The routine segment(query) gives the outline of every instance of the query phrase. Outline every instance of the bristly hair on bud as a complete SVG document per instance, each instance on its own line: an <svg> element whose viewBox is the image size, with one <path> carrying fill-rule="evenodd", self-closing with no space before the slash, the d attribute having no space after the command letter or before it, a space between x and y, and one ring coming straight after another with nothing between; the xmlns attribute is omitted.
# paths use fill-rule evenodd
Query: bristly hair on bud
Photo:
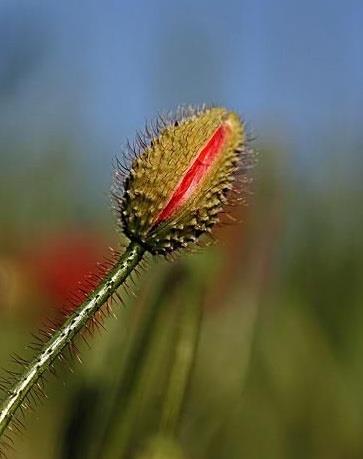
<svg viewBox="0 0 363 459"><path fill-rule="evenodd" d="M133 155L130 166L126 167L118 160L115 172L113 190L114 206L118 221L124 233L130 240L138 243L151 253L166 255L196 242L203 234L211 232L214 225L218 222L225 207L238 199L244 200L243 192L250 179L246 172L254 162L254 154L248 144L243 121L236 113L220 107L180 108L176 114L158 118L155 123L145 129L145 133L138 135L136 145L130 148Z"/></svg>

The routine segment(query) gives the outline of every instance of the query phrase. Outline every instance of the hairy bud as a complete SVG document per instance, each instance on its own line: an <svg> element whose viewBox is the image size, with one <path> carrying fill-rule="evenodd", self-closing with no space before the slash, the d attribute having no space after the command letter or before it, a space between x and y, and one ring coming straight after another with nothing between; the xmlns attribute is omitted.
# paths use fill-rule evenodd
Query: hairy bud
<svg viewBox="0 0 363 459"><path fill-rule="evenodd" d="M127 174L121 178L121 166L117 169L114 190L117 214L124 232L130 239L139 243L152 253L166 254L195 242L204 233L208 233L219 220L219 215L235 190L238 177L250 161L252 152L246 145L246 137L243 123L238 115L223 108L204 108L199 110L189 109L180 111L177 115L166 120L159 118L155 127L146 129L146 134L138 137L138 149Z"/></svg>

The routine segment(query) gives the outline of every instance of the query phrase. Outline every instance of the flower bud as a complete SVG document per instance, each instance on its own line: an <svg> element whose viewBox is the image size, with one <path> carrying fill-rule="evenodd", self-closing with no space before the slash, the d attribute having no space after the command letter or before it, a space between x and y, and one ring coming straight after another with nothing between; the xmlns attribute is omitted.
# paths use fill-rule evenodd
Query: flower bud
<svg viewBox="0 0 363 459"><path fill-rule="evenodd" d="M151 253L166 254L195 242L204 233L208 233L218 221L224 206L228 204L236 184L236 179L241 173L241 165L246 166L253 152L247 147L244 126L238 115L223 108L204 108L199 110L183 110L177 116L166 121L160 118L154 128L146 130L146 134L138 137L138 150L120 189L121 166L116 172L115 193L118 218L127 237L142 244Z"/></svg>

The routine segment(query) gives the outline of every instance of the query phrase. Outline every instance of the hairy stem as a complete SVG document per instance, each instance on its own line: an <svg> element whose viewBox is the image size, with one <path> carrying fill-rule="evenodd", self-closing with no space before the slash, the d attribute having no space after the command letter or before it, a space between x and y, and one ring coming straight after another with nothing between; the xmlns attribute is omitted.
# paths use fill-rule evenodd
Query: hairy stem
<svg viewBox="0 0 363 459"><path fill-rule="evenodd" d="M8 396L3 403L0 412L0 437L4 431L13 418L17 411L21 406L29 392L37 382L42 374L46 371L59 356L66 346L70 344L72 340L125 280L141 260L144 254L145 250L141 245L131 242L115 266L95 290L89 294L88 298L75 310L45 344L38 354L34 358L26 367L24 372L17 382L8 392Z"/></svg>

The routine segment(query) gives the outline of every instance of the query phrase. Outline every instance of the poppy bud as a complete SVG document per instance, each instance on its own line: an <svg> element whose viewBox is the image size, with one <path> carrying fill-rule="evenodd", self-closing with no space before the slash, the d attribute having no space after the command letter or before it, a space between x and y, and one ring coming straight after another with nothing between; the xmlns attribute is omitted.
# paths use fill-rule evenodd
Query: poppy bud
<svg viewBox="0 0 363 459"><path fill-rule="evenodd" d="M122 181L121 190L120 167L116 172L116 179L114 188L116 200L116 211L124 232L128 238L141 244L152 254L166 254L195 242L202 234L210 232L212 228L219 220L220 213L229 200L242 166L246 165L252 153L246 145L246 137L243 123L238 115L223 108L204 108L199 110L189 109L182 109L178 115L166 121L160 118L154 128L146 130L146 134L138 137L138 148L128 173Z"/></svg>

